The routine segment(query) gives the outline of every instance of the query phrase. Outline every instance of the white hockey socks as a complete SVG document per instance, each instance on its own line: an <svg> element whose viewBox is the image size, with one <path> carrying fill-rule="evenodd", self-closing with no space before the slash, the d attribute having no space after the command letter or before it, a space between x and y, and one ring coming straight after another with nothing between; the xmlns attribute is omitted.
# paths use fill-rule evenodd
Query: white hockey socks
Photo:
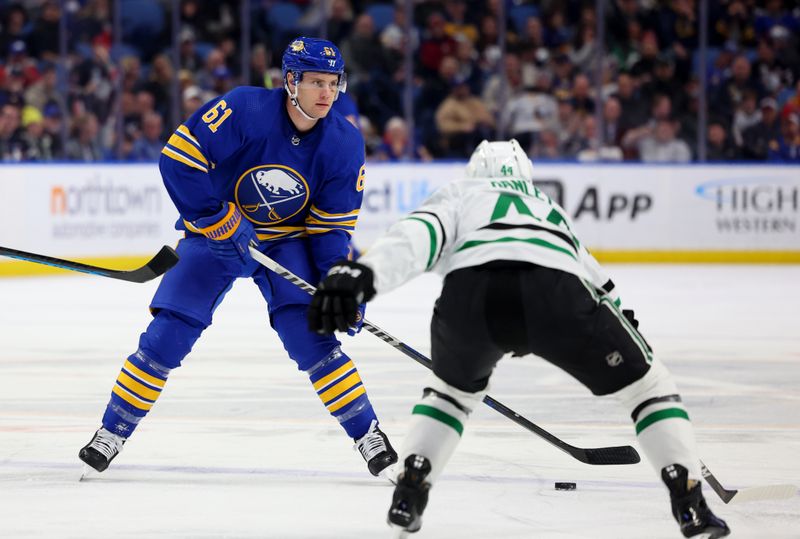
<svg viewBox="0 0 800 539"><path fill-rule="evenodd" d="M613 394L631 413L639 442L646 456L660 477L662 468L672 464L680 464L688 470L690 479L701 480L698 456L692 426L675 384L668 370L660 361L654 360L651 367L643 377L617 392Z"/></svg>
<svg viewBox="0 0 800 539"><path fill-rule="evenodd" d="M410 431L405 438L399 462L405 462L406 457L412 454L424 456L430 461L432 469L426 480L432 484L441 473L460 441L468 416L481 401L486 392L470 393L459 390L447 384L431 373L422 396L424 397L413 407Z"/></svg>

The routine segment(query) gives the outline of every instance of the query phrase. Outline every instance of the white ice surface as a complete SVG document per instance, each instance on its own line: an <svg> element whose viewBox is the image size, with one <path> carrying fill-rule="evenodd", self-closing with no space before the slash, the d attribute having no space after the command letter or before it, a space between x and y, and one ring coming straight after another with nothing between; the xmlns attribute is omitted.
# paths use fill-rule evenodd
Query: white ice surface
<svg viewBox="0 0 800 539"><path fill-rule="evenodd" d="M90 276L0 280L0 537L67 538L378 538L392 535L384 522L392 487L370 477L350 441L322 407L303 374L296 371L267 322L262 300L253 283L240 281L218 311L215 322L180 369L174 370L161 399L108 471L82 483L77 452L96 429L121 363L133 350L150 317L146 308L157 283L137 285ZM676 378L695 427L702 458L728 489L800 481L800 267L636 266L609 266L626 305L635 309L645 335ZM681 536L669 514L667 494L649 465L602 467L582 465L485 406L470 421L459 449L433 491L419 538L676 538ZM490 394L564 440L580 447L637 444L627 412L609 400L599 400L561 372L539 360L526 358L500 362ZM384 428L399 446L427 371L367 333L345 341L345 350L355 358ZM428 321L440 282L427 275L370 305L367 318L425 354L429 352ZM726 506L706 487L708 502L740 538L800 538L800 498ZM577 481L577 492L554 491L553 481Z"/></svg>

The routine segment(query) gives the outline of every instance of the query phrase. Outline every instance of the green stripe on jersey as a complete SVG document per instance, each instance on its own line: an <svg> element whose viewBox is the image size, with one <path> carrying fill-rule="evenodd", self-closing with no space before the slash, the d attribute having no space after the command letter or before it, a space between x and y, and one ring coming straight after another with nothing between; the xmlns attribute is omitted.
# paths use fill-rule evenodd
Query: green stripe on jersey
<svg viewBox="0 0 800 539"><path fill-rule="evenodd" d="M426 405L420 405L415 406L412 411L412 414L425 415L441 422L451 427L461 436L463 432L463 424L456 418L436 408Z"/></svg>
<svg viewBox="0 0 800 539"><path fill-rule="evenodd" d="M437 248L437 239L435 230L433 226L427 221L417 217L408 217L407 219L411 220L415 220L420 222L424 224L427 228L429 233L430 239L430 248L429 257L426 269L430 269L434 261Z"/></svg>
<svg viewBox="0 0 800 539"><path fill-rule="evenodd" d="M576 258L569 250L562 248L544 240L536 238L531 238L525 239L509 237L504 237L493 240L485 240L487 241L477 240L467 241L455 251L457 252L482 245L494 243L519 242L527 243L543 247L563 253L571 257L572 259L577 260Z"/></svg>
<svg viewBox="0 0 800 539"><path fill-rule="evenodd" d="M669 408L654 412L646 416L636 424L636 435L640 433L646 428L654 423L664 419L675 418L681 418L689 420L688 414L685 410L678 408Z"/></svg>

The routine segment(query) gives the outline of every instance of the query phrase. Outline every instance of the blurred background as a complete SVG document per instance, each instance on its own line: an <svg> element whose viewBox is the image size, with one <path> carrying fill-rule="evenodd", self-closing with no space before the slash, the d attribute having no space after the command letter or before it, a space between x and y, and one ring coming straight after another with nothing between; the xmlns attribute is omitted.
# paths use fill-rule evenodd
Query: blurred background
<svg viewBox="0 0 800 539"><path fill-rule="evenodd" d="M203 1L193 0L0 0L0 160L4 162L49 161L156 161L168 134L200 105L238 85L281 86L280 58L285 45L298 34L328 38L337 44L345 57L350 85L339 106L363 132L371 161L420 161L467 158L481 138L517 137L535 161L733 162L800 162L800 6L794 0L396 0L241 0Z"/></svg>

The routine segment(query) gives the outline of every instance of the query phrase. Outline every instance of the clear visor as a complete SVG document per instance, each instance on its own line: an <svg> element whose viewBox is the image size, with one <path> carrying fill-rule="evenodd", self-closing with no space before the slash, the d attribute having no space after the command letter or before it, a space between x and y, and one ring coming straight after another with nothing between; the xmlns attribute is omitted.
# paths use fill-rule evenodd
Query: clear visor
<svg viewBox="0 0 800 539"><path fill-rule="evenodd" d="M300 78L298 82L298 88L320 91L324 89L330 90L338 95L338 92L346 92L347 84L347 78L346 73L341 73L336 80L325 79L309 74Z"/></svg>

